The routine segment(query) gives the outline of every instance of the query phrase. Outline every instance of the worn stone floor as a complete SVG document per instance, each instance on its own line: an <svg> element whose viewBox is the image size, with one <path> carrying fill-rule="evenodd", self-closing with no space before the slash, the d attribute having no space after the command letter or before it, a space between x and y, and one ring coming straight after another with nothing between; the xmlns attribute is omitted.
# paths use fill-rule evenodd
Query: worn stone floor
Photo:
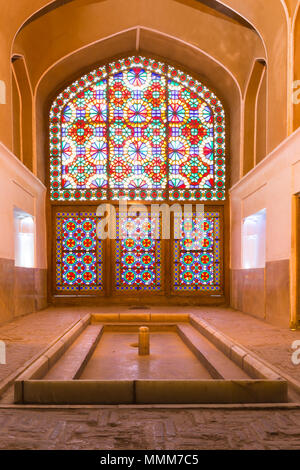
<svg viewBox="0 0 300 470"><path fill-rule="evenodd" d="M220 407L187 409L178 407L170 408L127 408L115 407L102 409L95 408L41 409L0 407L0 449L211 449L300 449L300 409L263 409L248 409L244 407L229 409ZM292 350L291 345L293 341L300 338L300 331L293 332L287 329L278 328L234 310L214 307L180 307L180 311L196 314L219 329L230 337L294 378L300 381L300 365L294 365L291 360ZM40 312L16 319L12 322L0 325L0 339L5 341L7 348L7 365L0 365L0 381L6 377L44 348L74 322L86 313L115 312L117 307L51 307ZM173 307L154 307L146 312L160 313L178 310ZM117 308L117 312L134 312L125 307ZM141 309L133 313L144 313Z"/></svg>
<svg viewBox="0 0 300 470"><path fill-rule="evenodd" d="M263 321L229 308L213 307L152 307L145 312L159 313L182 312L196 314L236 341L254 352L259 356L300 381L300 365L294 365L291 360L293 351L291 345L294 340L300 340L300 332L273 326ZM74 322L87 313L110 312L133 313L143 313L143 310L130 310L126 307L109 306L111 307L50 307L40 312L18 318L8 323L0 325L0 340L5 341L7 350L7 365L0 365L0 381L11 373L44 348Z"/></svg>
<svg viewBox="0 0 300 470"><path fill-rule="evenodd" d="M40 449L79 450L83 449L120 450L140 449L163 450L183 450L190 449L201 450L222 449L227 450L250 449L257 450L300 449L300 410L290 410L200 409L117 409L22 410L8 409L0 410L0 449Z"/></svg>

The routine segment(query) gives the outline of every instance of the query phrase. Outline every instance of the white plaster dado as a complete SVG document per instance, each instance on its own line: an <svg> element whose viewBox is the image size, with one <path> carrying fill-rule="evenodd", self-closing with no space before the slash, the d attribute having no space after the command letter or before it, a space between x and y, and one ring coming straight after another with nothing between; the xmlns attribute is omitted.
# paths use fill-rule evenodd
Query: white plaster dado
<svg viewBox="0 0 300 470"><path fill-rule="evenodd" d="M236 197L239 196L245 198L249 194L254 192L271 179L273 175L278 174L288 166L291 166L300 161L300 128L299 128L293 133L278 146L267 156L235 184L231 187L229 191L232 197ZM300 180L299 183L297 191L300 191Z"/></svg>
<svg viewBox="0 0 300 470"><path fill-rule="evenodd" d="M26 186L29 191L33 189L42 193L46 191L45 185L12 153L1 141L0 143L0 166L1 172L5 169L14 176L17 182L22 185L23 184L19 182L22 181L24 185L25 190Z"/></svg>

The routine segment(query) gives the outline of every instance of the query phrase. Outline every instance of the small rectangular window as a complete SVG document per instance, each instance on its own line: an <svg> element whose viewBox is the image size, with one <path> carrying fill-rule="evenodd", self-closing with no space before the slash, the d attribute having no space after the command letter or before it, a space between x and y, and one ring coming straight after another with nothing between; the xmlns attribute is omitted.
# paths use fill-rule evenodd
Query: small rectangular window
<svg viewBox="0 0 300 470"><path fill-rule="evenodd" d="M265 251L266 229L266 209L262 209L262 210L243 219L242 236L242 263L244 269L259 268L265 267Z"/></svg>
<svg viewBox="0 0 300 470"><path fill-rule="evenodd" d="M27 213L22 210L14 208L14 213L15 239L15 266L22 267L30 268L34 267L35 252L34 248L35 230L35 225L33 216Z"/></svg>

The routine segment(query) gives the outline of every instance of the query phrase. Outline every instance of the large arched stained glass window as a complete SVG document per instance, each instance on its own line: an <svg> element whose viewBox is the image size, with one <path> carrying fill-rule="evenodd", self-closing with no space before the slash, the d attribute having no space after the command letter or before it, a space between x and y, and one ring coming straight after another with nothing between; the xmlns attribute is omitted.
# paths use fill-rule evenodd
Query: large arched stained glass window
<svg viewBox="0 0 300 470"><path fill-rule="evenodd" d="M56 201L77 200L117 200L121 198L140 200L189 200L194 201L225 200L225 119L222 104L212 91L190 76L173 67L149 58L134 56L114 62L90 72L72 84L59 95L51 107L50 118L50 135L51 199Z"/></svg>

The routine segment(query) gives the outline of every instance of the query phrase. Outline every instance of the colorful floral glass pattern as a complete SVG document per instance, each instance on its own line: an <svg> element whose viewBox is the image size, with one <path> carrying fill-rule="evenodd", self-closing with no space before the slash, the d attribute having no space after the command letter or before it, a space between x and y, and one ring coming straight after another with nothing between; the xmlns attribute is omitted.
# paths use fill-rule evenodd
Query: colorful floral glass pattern
<svg viewBox="0 0 300 470"><path fill-rule="evenodd" d="M171 190L170 195L171 199L190 199L191 195L197 196L197 193L202 189L206 189L213 190L215 185L214 170L214 151L213 138L214 134L213 123L213 114L211 109L203 99L199 98L197 94L179 83L169 80L168 85L168 104L169 138L168 145L169 167L169 185Z"/></svg>
<svg viewBox="0 0 300 470"><path fill-rule="evenodd" d="M96 233L97 218L89 213L57 213L56 220L56 287L57 291L97 291L102 290L102 249L101 240L97 240Z"/></svg>
<svg viewBox="0 0 300 470"><path fill-rule="evenodd" d="M167 184L166 163L166 77L151 70L138 65L121 71L109 77L109 114L110 118L109 127L110 137L109 141L110 155L109 167L110 185L113 198L133 196L137 199L149 199L154 191L165 189Z"/></svg>
<svg viewBox="0 0 300 470"><path fill-rule="evenodd" d="M121 197L140 200L225 200L225 117L222 105L216 96L202 84L179 70L158 61L139 56L134 56L114 62L95 70L76 81L61 93L54 102L50 114L50 132L51 200L117 200Z"/></svg>
<svg viewBox="0 0 300 470"><path fill-rule="evenodd" d="M198 217L196 213L191 214L187 214L185 218L177 222L180 224L181 238L174 241L174 289L177 291L183 290L198 291L219 291L221 287L220 254L220 214L217 212L205 212L204 218Z"/></svg>
<svg viewBox="0 0 300 470"><path fill-rule="evenodd" d="M77 94L64 108L61 117L61 135L62 139L61 158L61 185L62 189L71 190L92 188L107 188L107 139L106 135L107 129L107 119L106 80L103 80L96 83L93 87L89 87Z"/></svg>
<svg viewBox="0 0 300 470"><path fill-rule="evenodd" d="M117 217L117 224L116 257L116 290L135 290L156 291L161 289L161 240L157 238L160 234L160 222L159 217L144 216L139 218L129 217Z"/></svg>

